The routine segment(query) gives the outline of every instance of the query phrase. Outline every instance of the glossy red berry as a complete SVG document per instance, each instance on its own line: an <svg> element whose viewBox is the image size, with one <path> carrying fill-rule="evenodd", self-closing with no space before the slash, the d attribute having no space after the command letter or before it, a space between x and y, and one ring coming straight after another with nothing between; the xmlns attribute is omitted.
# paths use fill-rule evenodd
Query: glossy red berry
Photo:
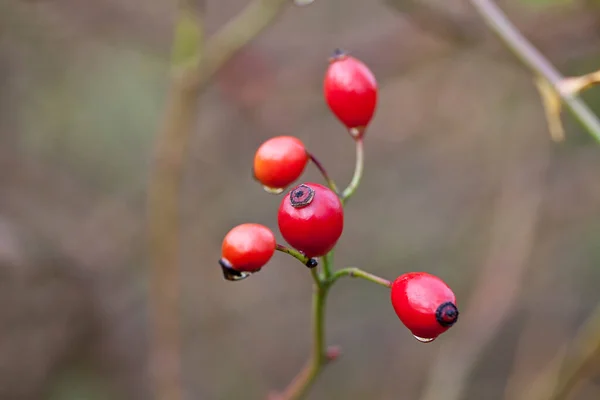
<svg viewBox="0 0 600 400"><path fill-rule="evenodd" d="M361 61L347 54L340 50L336 50L331 60L324 79L324 94L326 102L333 113L348 129L356 129L361 133L371 121L375 112L378 95L378 89L376 80L370 69Z"/></svg>
<svg viewBox="0 0 600 400"><path fill-rule="evenodd" d="M268 190L275 192L280 192L301 176L309 159L309 156L303 143L297 138L289 136L278 136L265 141L258 149L255 154L253 169L255 178Z"/></svg>
<svg viewBox="0 0 600 400"><path fill-rule="evenodd" d="M446 283L436 276L423 272L412 272L401 275L393 283L391 289L391 301L394 309L399 318L418 340L425 342L432 341L451 327L457 320L459 314L454 293Z"/></svg>
<svg viewBox="0 0 600 400"><path fill-rule="evenodd" d="M343 206L337 194L325 186L314 183L306 183L297 186L288 193L282 200L278 214L278 225L283 238L293 247L309 257L318 257L327 254L335 245L342 234L344 222Z"/></svg>
<svg viewBox="0 0 600 400"><path fill-rule="evenodd" d="M251 273L259 271L273 256L276 246L276 241L273 232L268 228L262 225L253 223L247 223L236 226L226 234L222 243L222 256L219 262L223 270L224 277L229 280L239 280L245 278Z"/></svg>

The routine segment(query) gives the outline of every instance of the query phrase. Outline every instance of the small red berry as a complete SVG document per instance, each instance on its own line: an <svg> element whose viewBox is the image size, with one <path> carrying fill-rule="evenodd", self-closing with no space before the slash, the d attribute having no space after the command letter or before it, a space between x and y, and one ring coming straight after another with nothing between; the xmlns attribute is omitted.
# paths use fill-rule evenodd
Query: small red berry
<svg viewBox="0 0 600 400"><path fill-rule="evenodd" d="M303 143L297 138L289 136L278 136L265 141L258 149L255 154L254 161L253 170L255 178L267 189L274 192L281 191L301 176L309 159L309 156Z"/></svg>
<svg viewBox="0 0 600 400"><path fill-rule="evenodd" d="M376 80L370 69L361 61L337 49L332 57L324 79L324 93L327 104L335 116L349 129L358 129L360 136L373 117L378 99L378 89Z"/></svg>
<svg viewBox="0 0 600 400"><path fill-rule="evenodd" d="M261 269L271 258L275 252L276 242L273 232L265 226L253 223L246 223L237 226L230 230L226 235L222 243L222 256L219 262L223 270L224 277L229 280L240 280Z"/></svg>
<svg viewBox="0 0 600 400"><path fill-rule="evenodd" d="M436 276L423 272L410 272L402 275L393 282L391 289L391 302L396 313L402 322L418 340L425 342L432 341L451 327L457 320L459 314L454 293L446 283Z"/></svg>
<svg viewBox="0 0 600 400"><path fill-rule="evenodd" d="M342 234L344 221L343 207L338 195L328 188L322 185L314 183L307 183L296 186L282 201L278 213L278 225L283 238L293 247L302 252L308 257L318 257L327 254L335 245Z"/></svg>

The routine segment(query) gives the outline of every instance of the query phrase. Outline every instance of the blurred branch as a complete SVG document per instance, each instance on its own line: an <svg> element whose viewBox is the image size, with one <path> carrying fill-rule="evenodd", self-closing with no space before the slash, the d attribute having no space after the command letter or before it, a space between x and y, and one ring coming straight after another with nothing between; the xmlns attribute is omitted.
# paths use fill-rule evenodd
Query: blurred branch
<svg viewBox="0 0 600 400"><path fill-rule="evenodd" d="M203 31L201 15L191 11L185 1L181 2L180 18L174 42L173 64L177 71L172 78L162 126L156 137L155 158L148 189L148 252L151 271L150 284L150 301L152 328L150 364L156 387L156 398L167 400L182 399L180 316L180 256L179 193L184 171L185 157L192 131L197 119L199 96L205 85L225 62L269 25L289 0L255 0L204 44L202 35ZM182 60L179 56L189 59L189 63L183 67L177 67ZM196 44L195 48L188 43Z"/></svg>
<svg viewBox="0 0 600 400"><path fill-rule="evenodd" d="M592 370L597 364L600 357L600 306L594 312L580 329L577 335L570 346L566 346L558 352L554 361L549 365L561 365L559 374L552 374L552 371L543 371L540 375L536 382L539 386L547 388L554 388L550 397L543 397L552 400L566 400L575 390L580 383L591 375Z"/></svg>
<svg viewBox="0 0 600 400"><path fill-rule="evenodd" d="M504 147L500 153L513 155L517 151L521 160L529 160L533 155L538 159L532 171L523 171L523 162L515 163L512 159L506 160L502 180L500 196L495 206L491 230L490 247L487 259L481 269L468 303L461 315L462 323L455 326L452 340L444 342L432 369L421 400L457 400L462 398L465 385L475 365L481 354L494 338L503 324L510 315L518 299L527 265L535 240L535 233L539 218L540 208L544 191L544 178L549 162L549 149L545 145L535 155L531 153L532 148L524 143L525 137L520 135L508 141L510 148ZM502 145L496 142L490 151L497 154ZM490 162L496 164L498 159L492 156ZM507 141L506 137L497 140Z"/></svg>
<svg viewBox="0 0 600 400"><path fill-rule="evenodd" d="M551 85L555 93L570 110L575 117L596 140L600 142L600 123L592 111L577 96L570 92L561 89L564 78L548 60L530 43L508 19L498 6L492 0L470 0L471 4L489 26L521 62L526 66L538 77L542 78Z"/></svg>
<svg viewBox="0 0 600 400"><path fill-rule="evenodd" d="M477 37L476 32L473 31L472 24L470 24L461 17L453 14L446 9L436 7L421 0L384 0L384 3L397 11L409 15L409 22L414 25L425 31L430 32L443 39L459 43L468 43L475 42Z"/></svg>

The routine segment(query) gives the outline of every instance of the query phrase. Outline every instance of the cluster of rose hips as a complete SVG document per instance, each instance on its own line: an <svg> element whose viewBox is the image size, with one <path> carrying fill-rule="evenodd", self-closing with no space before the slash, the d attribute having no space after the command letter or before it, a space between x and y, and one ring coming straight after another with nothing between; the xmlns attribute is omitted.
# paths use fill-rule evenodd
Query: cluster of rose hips
<svg viewBox="0 0 600 400"><path fill-rule="evenodd" d="M281 234L290 247L277 244L273 232L266 226L254 223L247 223L236 226L227 233L222 244L222 255L219 261L225 279L233 281L241 280L261 270L269 261L276 250L293 255L311 269L318 265L317 258L325 256L334 248L342 233L344 225L344 199L319 163L298 138L287 136L278 136L265 141L255 153L253 169L254 178L270 193L280 194L302 175L307 164L312 161L323 174L329 187L320 184L307 182L293 187L282 199L278 212L278 226ZM430 342L447 330L457 321L458 315L455 296L449 286L439 278L424 272L410 272L402 275L388 285L391 289L391 303L398 317L417 339L423 342ZM347 129L353 139L362 145L365 130L373 118L378 96L377 82L372 72L363 62L337 49L331 58L324 80L324 96L329 109Z"/></svg>

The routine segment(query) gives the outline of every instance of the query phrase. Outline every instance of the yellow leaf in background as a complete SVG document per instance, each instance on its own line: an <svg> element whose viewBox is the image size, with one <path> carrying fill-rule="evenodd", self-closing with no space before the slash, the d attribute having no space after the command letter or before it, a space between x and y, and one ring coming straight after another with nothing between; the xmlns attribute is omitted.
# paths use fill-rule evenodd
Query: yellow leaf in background
<svg viewBox="0 0 600 400"><path fill-rule="evenodd" d="M537 76L535 82L541 97L544 108L549 129L552 140L558 142L563 141L565 137L564 130L561 119L561 109L562 103L561 98L551 84L543 77Z"/></svg>
<svg viewBox="0 0 600 400"><path fill-rule="evenodd" d="M172 53L172 65L179 66L193 62L197 57L199 53L203 38L203 31L199 19L197 19L191 11L183 10L176 27L174 42Z"/></svg>

